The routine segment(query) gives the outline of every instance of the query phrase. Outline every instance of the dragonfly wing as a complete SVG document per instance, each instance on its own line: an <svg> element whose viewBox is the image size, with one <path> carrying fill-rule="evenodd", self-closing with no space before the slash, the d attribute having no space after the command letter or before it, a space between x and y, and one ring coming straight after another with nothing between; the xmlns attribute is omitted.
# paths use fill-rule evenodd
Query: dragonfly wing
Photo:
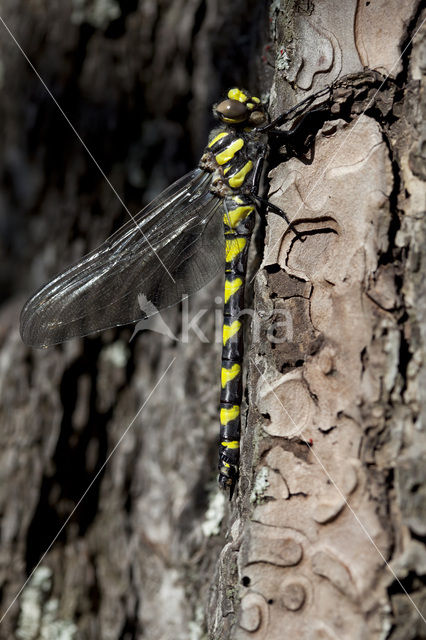
<svg viewBox="0 0 426 640"><path fill-rule="evenodd" d="M211 280L224 263L224 245L222 211L222 201L210 193L211 175L199 169L195 169L169 187L136 216L134 221L129 221L101 245L40 289L25 305L21 314L21 335L24 342L32 346L49 346L68 339L116 326L136 322L180 301L183 297L198 290Z"/></svg>

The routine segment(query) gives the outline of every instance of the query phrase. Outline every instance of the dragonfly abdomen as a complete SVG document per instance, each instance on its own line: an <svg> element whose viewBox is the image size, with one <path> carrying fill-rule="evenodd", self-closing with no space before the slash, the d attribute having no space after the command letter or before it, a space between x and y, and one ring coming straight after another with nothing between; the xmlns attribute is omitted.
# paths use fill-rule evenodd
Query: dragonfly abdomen
<svg viewBox="0 0 426 640"><path fill-rule="evenodd" d="M224 227L226 251L224 298L224 312L221 375L219 475L219 483L222 488L230 489L232 493L238 475L240 440L240 420L242 392L243 331L244 291L249 243L254 225L255 207L248 197L240 196L232 196L224 200Z"/></svg>

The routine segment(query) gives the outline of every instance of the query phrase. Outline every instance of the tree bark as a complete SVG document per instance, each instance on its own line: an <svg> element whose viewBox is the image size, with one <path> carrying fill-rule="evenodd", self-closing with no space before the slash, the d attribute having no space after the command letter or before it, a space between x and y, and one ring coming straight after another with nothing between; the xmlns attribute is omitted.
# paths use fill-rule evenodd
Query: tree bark
<svg viewBox="0 0 426 640"><path fill-rule="evenodd" d="M214 302L219 282L190 302L190 318L203 308L208 310L199 324L210 342L202 342L191 333L189 345L182 340L178 310L163 316L179 340L142 330L130 341L134 327L118 329L42 351L24 348L18 333L19 312L28 294L94 247L129 218L127 212L2 24L1 35L1 221L2 231L0 285L3 303L1 317L1 467L0 508L2 514L0 564L2 618L0 638L116 640L201 637L205 625L203 608L224 536L217 535L217 514L206 509L217 493L216 482L220 349L212 341L218 306ZM255 1L191 0L75 0L71 2L2 0L0 14L128 209L134 214L174 180L196 166L212 123L211 104L231 85L251 86L256 71L249 61L255 57L264 7Z"/></svg>
<svg viewBox="0 0 426 640"><path fill-rule="evenodd" d="M310 155L291 157L271 171L270 198L285 211L304 240L300 241L280 217L269 214L264 257L257 279L250 368L248 421L243 442L243 478L236 516L218 573L217 599L209 612L214 638L259 639L304 638L426 638L426 606L424 586L425 528L424 475L424 294L423 287L425 183L424 145L425 73L426 16L419 3L331 2L276 4L272 22L275 45L275 76L272 91L272 114L278 114L313 92L346 76L346 82L334 93L333 107L326 116L312 115L312 130L318 130Z"/></svg>
<svg viewBox="0 0 426 640"><path fill-rule="evenodd" d="M0 13L132 214L198 161L210 124L210 105L227 87L239 84L271 92L271 113L277 115L317 89L350 75L333 97L333 108L303 126L316 142L272 169L270 197L293 218L303 243L274 214L269 214L263 263L255 282L255 311L248 354L247 421L243 430L241 478L235 502L226 504L216 485L218 379L220 349L213 339L221 317L214 299L222 290L215 281L190 303L190 317L207 308L200 325L209 342L182 339L180 309L162 315L179 341L168 336L122 328L43 351L25 349L18 335L18 314L26 295L100 242L127 219L127 213L4 28L1 34L2 230L0 391L1 399L0 567L2 615L0 638L76 640L298 638L426 638L424 594L424 365L425 299L423 269L425 250L424 80L425 15L418 2L271 2L268 36L264 34L264 2L203 0L75 0L71 2L3 0Z"/></svg>

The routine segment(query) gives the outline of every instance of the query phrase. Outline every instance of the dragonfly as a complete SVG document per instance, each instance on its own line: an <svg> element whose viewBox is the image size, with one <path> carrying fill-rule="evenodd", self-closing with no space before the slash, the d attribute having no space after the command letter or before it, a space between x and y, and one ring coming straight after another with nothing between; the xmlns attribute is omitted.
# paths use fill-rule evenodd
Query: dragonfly
<svg viewBox="0 0 426 640"><path fill-rule="evenodd" d="M271 134L289 141L301 122L287 132L279 128L284 122L290 122L304 112L308 116L311 102L331 91L328 87L310 96L271 122L264 101L242 88L232 87L212 109L218 124L211 132L198 167L175 182L98 247L43 286L26 302L21 313L20 329L23 342L32 347L46 347L113 327L134 323L175 304L202 288L222 269L225 276L224 289L223 330L219 412L220 432L218 485L232 496L238 478L243 380L243 327L244 293L250 240L261 205L284 218L296 237L301 238L285 212L259 194L261 176ZM149 302L148 311L141 309L141 296Z"/></svg>

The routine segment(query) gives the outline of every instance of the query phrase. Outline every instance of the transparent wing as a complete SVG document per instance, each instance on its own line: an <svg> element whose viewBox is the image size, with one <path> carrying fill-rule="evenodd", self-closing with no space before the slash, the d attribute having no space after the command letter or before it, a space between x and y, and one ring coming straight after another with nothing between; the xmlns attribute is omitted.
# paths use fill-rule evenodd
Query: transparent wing
<svg viewBox="0 0 426 640"><path fill-rule="evenodd" d="M120 325L136 322L180 301L184 296L193 293L209 282L223 265L225 256L221 200L210 193L211 175L197 168L177 181L156 198L135 217L136 222L129 221L99 247L45 285L25 305L21 314L21 337L26 344L41 347L55 344L76 336L83 336L93 332Z"/></svg>

